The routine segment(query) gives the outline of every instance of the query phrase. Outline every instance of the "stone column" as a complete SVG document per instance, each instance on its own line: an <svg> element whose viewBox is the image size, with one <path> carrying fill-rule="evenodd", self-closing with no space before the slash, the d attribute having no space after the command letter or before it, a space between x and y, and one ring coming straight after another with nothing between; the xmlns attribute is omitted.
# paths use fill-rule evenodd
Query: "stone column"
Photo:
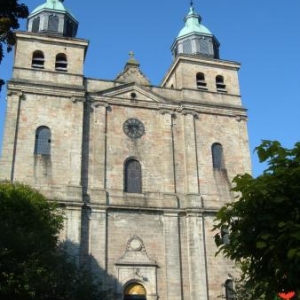
<svg viewBox="0 0 300 300"><path fill-rule="evenodd" d="M179 226L179 218L177 213L170 212L166 212L164 215L164 228L165 246L166 268L167 294L167 299L178 300L182 299L182 281L181 274L182 276L181 265L180 237Z"/></svg>
<svg viewBox="0 0 300 300"><path fill-rule="evenodd" d="M208 295L207 286L207 274L205 255L205 248L203 234L203 225L202 220L203 216L201 214L192 212L188 212L186 217L187 227L187 235L189 264L190 294L190 300L207 300Z"/></svg>

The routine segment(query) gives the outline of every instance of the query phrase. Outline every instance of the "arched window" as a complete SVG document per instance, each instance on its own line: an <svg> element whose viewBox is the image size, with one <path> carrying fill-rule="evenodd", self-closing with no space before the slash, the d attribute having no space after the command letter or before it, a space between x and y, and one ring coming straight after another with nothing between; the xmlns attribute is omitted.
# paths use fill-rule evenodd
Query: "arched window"
<svg viewBox="0 0 300 300"><path fill-rule="evenodd" d="M219 91L225 91L226 87L225 83L224 82L224 77L221 75L217 75L216 78L216 89Z"/></svg>
<svg viewBox="0 0 300 300"><path fill-rule="evenodd" d="M226 300L233 300L235 299L233 283L233 280L229 279L225 281L225 286Z"/></svg>
<svg viewBox="0 0 300 300"><path fill-rule="evenodd" d="M62 71L67 71L67 58L65 54L64 53L60 53L56 55L55 70Z"/></svg>
<svg viewBox="0 0 300 300"><path fill-rule="evenodd" d="M213 168L218 170L225 169L224 164L223 150L222 145L218 143L214 143L212 146L212 156Z"/></svg>
<svg viewBox="0 0 300 300"><path fill-rule="evenodd" d="M41 126L36 129L35 142L34 154L49 155L51 154L51 131L48 127L44 126Z"/></svg>
<svg viewBox="0 0 300 300"><path fill-rule="evenodd" d="M200 72L196 74L196 81L197 89L202 89L204 88L205 90L206 86L205 77L203 73Z"/></svg>
<svg viewBox="0 0 300 300"><path fill-rule="evenodd" d="M125 288L124 292L124 296L123 300L146 300L146 292L145 287L138 283L131 283Z"/></svg>
<svg viewBox="0 0 300 300"><path fill-rule="evenodd" d="M57 33L58 31L59 20L58 16L54 15L50 15L48 21L48 31Z"/></svg>
<svg viewBox="0 0 300 300"><path fill-rule="evenodd" d="M37 50L33 52L32 59L32 67L35 68L44 68L44 63L45 61L43 52L39 50Z"/></svg>
<svg viewBox="0 0 300 300"><path fill-rule="evenodd" d="M139 162L135 159L128 159L125 163L125 175L124 173L125 180L124 184L125 188L125 192L132 193L141 193L142 191L142 181L141 166Z"/></svg>

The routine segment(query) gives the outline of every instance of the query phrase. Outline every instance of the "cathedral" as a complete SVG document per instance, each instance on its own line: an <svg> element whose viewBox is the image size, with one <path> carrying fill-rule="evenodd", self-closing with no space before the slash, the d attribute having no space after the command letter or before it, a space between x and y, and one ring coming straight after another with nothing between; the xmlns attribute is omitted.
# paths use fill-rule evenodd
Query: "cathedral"
<svg viewBox="0 0 300 300"><path fill-rule="evenodd" d="M17 32L12 76L7 85L7 104L0 170L0 179L23 182L37 189L50 200L58 201L65 214L64 228L60 238L72 255L101 279L105 288L112 290L115 300L202 300L233 299L231 295L233 264L216 253L212 229L215 215L220 207L235 197L231 190L231 181L235 175L251 171L247 126L247 115L241 101L238 76L239 63L221 59L219 52L220 44L212 32L203 24L192 3L177 37L170 37L171 50L173 59L158 86L152 86L132 53L119 75L113 80L85 77L83 70L85 58L88 53L88 40L76 37L79 22L61 0L46 0L29 14L26 31Z"/></svg>

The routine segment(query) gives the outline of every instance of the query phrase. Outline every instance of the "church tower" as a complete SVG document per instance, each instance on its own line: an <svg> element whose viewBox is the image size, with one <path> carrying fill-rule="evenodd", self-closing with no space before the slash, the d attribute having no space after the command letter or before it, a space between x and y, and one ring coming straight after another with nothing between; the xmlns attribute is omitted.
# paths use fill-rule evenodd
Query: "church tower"
<svg viewBox="0 0 300 300"><path fill-rule="evenodd" d="M86 40L75 38L78 22L59 0L48 0L45 4L38 7L29 15L27 32L17 32L12 79L8 83L7 94L7 108L2 157L0 174L2 178L27 182L29 184L37 187L46 184L56 185L62 183L66 186L71 185L80 186L81 148L77 146L82 142L82 119L83 110L82 105L85 94L84 88L83 65L88 44ZM65 143L60 143L53 134L65 139ZM64 164L52 163L59 161L63 152ZM73 104L78 102L78 106ZM54 147L58 151L53 151Z"/></svg>
<svg viewBox="0 0 300 300"><path fill-rule="evenodd" d="M0 169L0 179L24 182L38 189L50 200L58 200L65 212L65 225L61 235L61 240L80 264L84 264L103 281L104 287L113 290L115 300L204 300L230 297L231 280L227 274L232 272L232 262L215 256L216 249L212 231L215 214L223 204L234 199L231 189L231 181L235 175L251 171L245 109L241 101L238 77L239 63L220 59L218 40L203 24L193 5L189 9L184 26L170 47L174 60L159 86L152 85L132 53L124 68L114 80L90 79L84 77L83 68L89 42L76 36L78 22L61 0L48 0L29 15L27 31L17 33L12 77L7 87L7 111Z"/></svg>

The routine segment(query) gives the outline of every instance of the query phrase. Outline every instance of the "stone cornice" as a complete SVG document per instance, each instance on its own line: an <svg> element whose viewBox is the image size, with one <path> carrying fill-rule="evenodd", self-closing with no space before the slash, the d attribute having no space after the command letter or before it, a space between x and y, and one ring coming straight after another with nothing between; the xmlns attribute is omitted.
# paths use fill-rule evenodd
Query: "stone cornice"
<svg viewBox="0 0 300 300"><path fill-rule="evenodd" d="M17 39L21 40L22 39L30 39L30 42L38 41L42 41L44 43L48 43L52 45L53 45L54 40L56 45L60 44L65 45L75 46L86 47L89 45L89 41L85 39L71 38L67 38L67 39L64 37L41 34L34 33L28 32L19 31L17 32L16 33Z"/></svg>
<svg viewBox="0 0 300 300"><path fill-rule="evenodd" d="M202 114L219 115L237 117L237 116L247 118L246 109L241 107L229 106L225 106L213 104L208 104L198 103L197 105L191 104L186 104L182 102L177 104L175 103L170 104L162 103L155 103L143 101L137 101L133 102L129 100L123 99L114 99L107 97L102 97L98 96L96 97L90 97L90 101L96 101L93 103L104 103L101 105L114 106L124 106L145 109L155 110L159 110L163 114L167 113L171 114L175 114L177 112L183 114L194 114L192 115Z"/></svg>
<svg viewBox="0 0 300 300"><path fill-rule="evenodd" d="M55 86L45 85L36 85L32 84L9 81L7 91L8 89L8 94L9 92L22 90L24 93L40 95L51 96L65 98L83 98L85 97L85 93L84 89L76 89L76 87L68 88L70 87L67 88L63 86Z"/></svg>

